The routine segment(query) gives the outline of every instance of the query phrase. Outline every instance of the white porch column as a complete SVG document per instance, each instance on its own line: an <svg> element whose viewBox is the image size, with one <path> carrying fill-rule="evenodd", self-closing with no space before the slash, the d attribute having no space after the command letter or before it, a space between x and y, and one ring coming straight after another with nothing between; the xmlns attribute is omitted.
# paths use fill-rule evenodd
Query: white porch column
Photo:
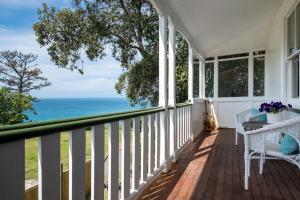
<svg viewBox="0 0 300 200"><path fill-rule="evenodd" d="M218 76L219 71L218 66L219 62L218 61L218 57L216 56L214 60L214 98L218 98L219 97L218 90L218 80L219 82L218 78L219 74Z"/></svg>
<svg viewBox="0 0 300 200"><path fill-rule="evenodd" d="M253 58L253 53L251 50L249 53L248 68L248 97L252 99L253 95L254 78L254 73Z"/></svg>
<svg viewBox="0 0 300 200"><path fill-rule="evenodd" d="M172 156L173 160L173 162L176 162L177 158L176 154L177 146L177 139L176 134L177 136L176 123L176 72L175 54L176 53L175 44L176 40L175 39L175 28L174 23L171 17L169 15L168 19L168 23L169 37L168 41L169 47L169 69L168 73L169 77L168 88L168 105L175 108L169 111L170 116L169 114L170 119L169 123L170 143L170 152Z"/></svg>
<svg viewBox="0 0 300 200"><path fill-rule="evenodd" d="M198 69L199 73L199 98L204 98L205 94L204 93L204 82L205 84L204 79L204 63L202 59L200 57L199 59L199 71Z"/></svg>
<svg viewBox="0 0 300 200"><path fill-rule="evenodd" d="M164 167L164 171L167 172L170 168L170 164L167 160L168 156L168 132L167 128L168 118L168 113L167 102L168 104L167 95L167 43L166 28L166 24L167 24L165 16L164 16L160 14L159 17L159 106L163 107L165 108L165 112L161 112L160 121L160 146L161 144L160 151L160 164L165 166Z"/></svg>
<svg viewBox="0 0 300 200"><path fill-rule="evenodd" d="M188 100L193 101L193 50L190 44L189 45L188 65Z"/></svg>

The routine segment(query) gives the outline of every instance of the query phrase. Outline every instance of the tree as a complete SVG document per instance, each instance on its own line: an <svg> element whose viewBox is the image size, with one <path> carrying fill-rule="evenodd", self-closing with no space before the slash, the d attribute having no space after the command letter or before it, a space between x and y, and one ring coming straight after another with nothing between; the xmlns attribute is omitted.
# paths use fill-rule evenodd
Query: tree
<svg viewBox="0 0 300 200"><path fill-rule="evenodd" d="M136 104L146 105L148 104L157 105L158 101L158 15L149 0L93 0L89 1L83 0L74 0L71 8L58 9L53 7L49 8L45 3L39 11L39 21L33 26L37 39L41 46L48 46L47 50L52 60L57 66L72 70L77 70L81 73L80 65L82 62L83 51L90 60L101 59L105 54L106 47L111 47L114 58L119 61L124 71L120 76L115 86L118 93L125 93L133 105ZM185 92L180 90L177 97L181 98Z"/></svg>
<svg viewBox="0 0 300 200"><path fill-rule="evenodd" d="M37 56L33 54L25 54L16 50L14 51L4 51L0 52L0 83L2 83L10 90L19 92L21 94L28 94L32 90L36 90L48 86L52 85L46 78L42 76L43 72L39 69L37 63L36 65Z"/></svg>
<svg viewBox="0 0 300 200"><path fill-rule="evenodd" d="M4 125L15 124L23 122L24 120L28 120L28 116L23 112L28 111L34 112L32 105L33 97L16 92L11 91L7 88L0 88L0 125Z"/></svg>

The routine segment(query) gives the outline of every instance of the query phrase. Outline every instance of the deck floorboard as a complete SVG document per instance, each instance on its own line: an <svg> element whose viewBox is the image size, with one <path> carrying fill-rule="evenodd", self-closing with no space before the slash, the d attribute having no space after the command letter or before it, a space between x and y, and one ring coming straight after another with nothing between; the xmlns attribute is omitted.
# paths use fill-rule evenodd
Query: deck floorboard
<svg viewBox="0 0 300 200"><path fill-rule="evenodd" d="M248 192L244 190L244 162L243 155L244 151L243 144L243 138L239 136L239 146L234 145L234 129L222 129L218 131L206 132L187 145L182 151L177 162L173 164L169 173L162 173L156 177L154 181L143 191L139 199L167 199L171 200L206 199L273 199L300 199L300 170L295 166L284 161L272 160L267 160L265 164L263 176L258 173L259 168L257 159L251 162L251 174Z"/></svg>

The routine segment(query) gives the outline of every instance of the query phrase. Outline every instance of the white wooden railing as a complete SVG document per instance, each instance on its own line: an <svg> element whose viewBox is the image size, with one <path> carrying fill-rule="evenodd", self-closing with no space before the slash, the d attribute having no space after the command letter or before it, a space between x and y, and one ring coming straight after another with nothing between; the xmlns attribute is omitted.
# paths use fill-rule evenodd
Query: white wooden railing
<svg viewBox="0 0 300 200"><path fill-rule="evenodd" d="M84 200L86 195L85 184L86 140L86 130L91 127L91 199L104 199L104 181L105 177L104 160L105 133L108 133L108 199L135 199L140 193L162 169L167 170L167 162L176 161L175 155L179 154L180 150L192 136L191 128L192 104L183 104L176 108L164 109L160 108L110 115L43 123L34 123L26 125L20 125L9 127L0 127L0 155L1 159L0 170L0 200L24 199L25 165L25 139L38 137L38 198L44 200L53 200L61 198L60 141L60 132L69 131L69 199L76 200ZM173 134L164 130L169 130L170 109L175 111L176 122ZM118 139L121 134L121 140Z"/></svg>

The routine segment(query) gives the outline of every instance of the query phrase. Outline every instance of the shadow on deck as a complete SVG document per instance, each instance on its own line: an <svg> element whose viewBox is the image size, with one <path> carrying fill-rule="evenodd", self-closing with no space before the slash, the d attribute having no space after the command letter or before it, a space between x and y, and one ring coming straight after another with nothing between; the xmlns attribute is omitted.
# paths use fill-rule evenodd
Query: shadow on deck
<svg viewBox="0 0 300 200"><path fill-rule="evenodd" d="M170 172L165 174L160 174L142 194L139 199L174 199L178 200L197 199L291 199L300 199L300 171L295 166L283 161L273 161L267 160L264 169L264 175L258 175L258 164L257 160L252 161L251 166L251 175L249 185L249 191L245 191L243 187L244 183L243 142L243 137L238 137L240 138L238 147L234 143L234 129L222 129L218 131L208 132L204 133L194 141L189 143L182 152L177 163L173 164Z"/></svg>

